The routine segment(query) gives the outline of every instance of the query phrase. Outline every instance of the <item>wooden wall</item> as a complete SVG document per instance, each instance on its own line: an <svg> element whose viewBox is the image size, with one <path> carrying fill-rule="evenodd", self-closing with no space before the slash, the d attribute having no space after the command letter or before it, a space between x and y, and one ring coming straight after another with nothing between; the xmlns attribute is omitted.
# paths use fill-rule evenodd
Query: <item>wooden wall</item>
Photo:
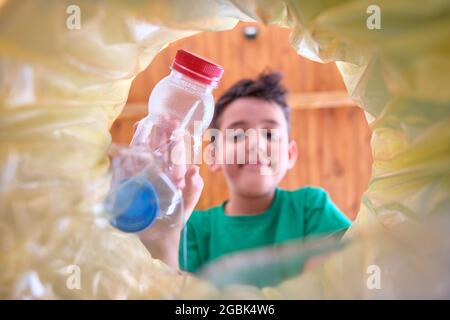
<svg viewBox="0 0 450 320"><path fill-rule="evenodd" d="M136 78L131 88L127 105L111 129L113 141L118 143L127 144L131 139L134 122L145 116L147 99L154 85L169 72L169 66L177 50L181 48L190 50L222 65L226 71L219 87L215 93L216 97L239 79L246 77L254 77L266 68L282 72L284 76L284 83L291 93L289 99L292 110L292 134L299 146L300 156L295 168L290 171L281 184L283 188L292 189L305 185L312 185L324 187L336 203L350 218L354 218L358 211L361 196L369 180L372 160L370 150L370 130L365 120L362 110L355 105L348 96L341 78L334 64L320 64L304 59L295 53L288 41L289 30L276 27L265 27L259 24L241 23L234 29L229 31L212 33L206 32L175 42L162 51L147 69ZM227 197L225 181L220 173L210 173L206 166L202 164L201 173L206 184L197 208L202 209L221 203ZM243 29L248 25L256 25L259 29L259 34L255 40L247 40L243 35Z"/></svg>

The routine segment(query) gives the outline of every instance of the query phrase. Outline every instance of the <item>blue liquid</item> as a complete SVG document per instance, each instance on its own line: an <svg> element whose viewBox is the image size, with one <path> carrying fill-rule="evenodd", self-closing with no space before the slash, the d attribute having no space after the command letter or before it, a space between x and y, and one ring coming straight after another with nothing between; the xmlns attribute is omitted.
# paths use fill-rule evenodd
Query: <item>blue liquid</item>
<svg viewBox="0 0 450 320"><path fill-rule="evenodd" d="M111 222L112 225L123 232L133 233L141 231L149 227L157 218L160 208L158 195L154 187L148 180L141 177L133 177L120 183L114 202L113 209L114 217Z"/></svg>

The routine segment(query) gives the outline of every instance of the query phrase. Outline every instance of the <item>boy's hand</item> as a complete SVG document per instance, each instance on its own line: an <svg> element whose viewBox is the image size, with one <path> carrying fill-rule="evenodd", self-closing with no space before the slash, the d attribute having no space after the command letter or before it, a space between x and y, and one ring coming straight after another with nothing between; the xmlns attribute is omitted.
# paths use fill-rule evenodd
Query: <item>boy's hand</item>
<svg viewBox="0 0 450 320"><path fill-rule="evenodd" d="M137 134L137 139L133 138L132 144L137 144L142 146L153 153L158 159L163 170L171 179L178 189L183 189L185 182L185 177L187 168L186 157L186 152L191 150L186 150L185 140L184 139L187 132L183 130L179 132L180 121L167 115L161 115L157 123L150 124L146 118L145 118L134 124L135 137ZM152 126L151 131L147 132L149 126Z"/></svg>
<svg viewBox="0 0 450 320"><path fill-rule="evenodd" d="M182 212L177 215L174 220L159 219L150 227L139 233L139 238L155 259L159 259L178 271L179 267L179 262L178 258L180 237L182 228L189 218L193 211L199 199L203 186L203 181L199 174L199 167L192 165L187 169L184 181L185 185L182 190L183 194L184 208L184 216Z"/></svg>
<svg viewBox="0 0 450 320"><path fill-rule="evenodd" d="M168 116L163 116L165 127L155 127L152 135L148 138L146 146L152 151L158 153L158 155L168 166L164 168L177 188L182 189L184 203L185 221L181 221L180 225L184 225L187 221L195 207L199 199L203 186L203 181L199 173L199 167L194 165L188 165L182 162L175 165L170 157L172 156L171 151L174 147L178 147L182 154L185 154L183 136L179 135L174 137L171 136L172 132L177 129L180 124L178 120L169 118ZM136 132L139 122L134 123L134 131Z"/></svg>
<svg viewBox="0 0 450 320"><path fill-rule="evenodd" d="M185 185L182 191L183 193L184 207L186 223L189 218L199 200L202 190L204 186L204 182L199 173L199 167L194 165L190 165L187 170L185 177Z"/></svg>

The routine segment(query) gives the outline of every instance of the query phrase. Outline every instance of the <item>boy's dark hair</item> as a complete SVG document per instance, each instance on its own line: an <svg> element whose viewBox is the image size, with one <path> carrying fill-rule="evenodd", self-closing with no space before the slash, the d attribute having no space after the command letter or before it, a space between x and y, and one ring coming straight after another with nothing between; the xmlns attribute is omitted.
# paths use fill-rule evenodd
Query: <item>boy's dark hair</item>
<svg viewBox="0 0 450 320"><path fill-rule="evenodd" d="M286 98L288 93L285 87L280 83L283 77L281 73L277 72L272 72L268 73L264 72L259 75L255 80L251 79L242 79L236 83L220 96L216 103L214 115L210 127L217 129L219 128L219 118L226 108L234 101L239 98L248 97L252 97L262 99L270 102L274 102L281 107L287 122L289 131L290 129L290 109L287 103Z"/></svg>

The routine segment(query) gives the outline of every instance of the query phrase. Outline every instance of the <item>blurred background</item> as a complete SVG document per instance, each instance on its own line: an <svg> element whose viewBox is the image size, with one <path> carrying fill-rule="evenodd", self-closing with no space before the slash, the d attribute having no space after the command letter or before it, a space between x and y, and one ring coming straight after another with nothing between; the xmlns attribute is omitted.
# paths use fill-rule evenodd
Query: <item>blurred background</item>
<svg viewBox="0 0 450 320"><path fill-rule="evenodd" d="M299 146L299 158L295 166L282 181L281 188L294 189L307 185L319 186L327 190L333 200L349 218L354 219L359 209L362 194L367 187L371 172L372 160L370 146L371 131L365 119L364 113L349 97L339 73L334 63L326 64L315 63L297 55L288 42L290 30L273 26L266 26L256 23L241 23L233 30L222 32L205 32L175 42L160 52L147 69L134 80L129 95L126 107L111 129L113 142L126 145L131 141L134 123L147 115L147 100L154 86L161 79L169 73L169 67L177 50L183 48L205 57L223 66L225 70L224 76L214 94L216 98L235 82L243 78L254 77L267 68L274 71L281 71L284 75L284 84L290 92L288 100L292 109L292 138L296 140ZM204 163L201 167L201 174L206 184L196 209L204 209L222 203L228 197L225 180L220 173L211 173Z"/></svg>

